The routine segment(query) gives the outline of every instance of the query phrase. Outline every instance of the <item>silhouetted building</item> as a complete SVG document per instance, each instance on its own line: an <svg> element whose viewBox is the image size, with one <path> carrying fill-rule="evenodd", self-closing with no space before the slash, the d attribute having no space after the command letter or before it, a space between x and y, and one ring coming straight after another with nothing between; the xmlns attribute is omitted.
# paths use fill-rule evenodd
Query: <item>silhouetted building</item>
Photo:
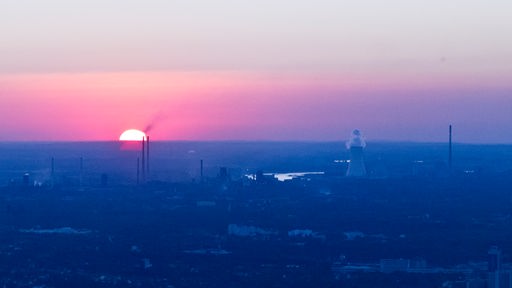
<svg viewBox="0 0 512 288"><path fill-rule="evenodd" d="M469 279L465 281L467 282L466 283L465 288L487 288L487 284L485 280L483 279Z"/></svg>
<svg viewBox="0 0 512 288"><path fill-rule="evenodd" d="M227 167L220 167L219 172L219 176L218 176L220 181L222 182L226 182L230 180Z"/></svg>
<svg viewBox="0 0 512 288"><path fill-rule="evenodd" d="M512 271L498 271L493 273L489 273L488 286L488 288L512 288Z"/></svg>
<svg viewBox="0 0 512 288"><path fill-rule="evenodd" d="M512 288L512 271L503 271L501 272L500 273L500 287Z"/></svg>
<svg viewBox="0 0 512 288"><path fill-rule="evenodd" d="M25 173L23 176L23 185L28 186L30 181L30 175L29 173Z"/></svg>
<svg viewBox="0 0 512 288"><path fill-rule="evenodd" d="M108 175L105 173L104 172L101 176L101 186L106 187L108 184Z"/></svg>
<svg viewBox="0 0 512 288"><path fill-rule="evenodd" d="M410 267L410 260L408 259L381 259L380 262L380 271L383 273L389 273L402 271L403 272L407 272Z"/></svg>
<svg viewBox="0 0 512 288"><path fill-rule="evenodd" d="M489 249L488 254L488 288L499 288L499 275L500 261L501 251L496 247L494 246Z"/></svg>

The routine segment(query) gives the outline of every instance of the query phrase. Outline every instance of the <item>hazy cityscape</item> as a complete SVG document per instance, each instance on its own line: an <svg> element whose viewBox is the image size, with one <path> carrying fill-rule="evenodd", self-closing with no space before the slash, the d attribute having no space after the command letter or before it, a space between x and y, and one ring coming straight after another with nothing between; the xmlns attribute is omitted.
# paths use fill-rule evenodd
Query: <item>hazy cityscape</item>
<svg viewBox="0 0 512 288"><path fill-rule="evenodd" d="M171 0L1 0L0 5L0 287L58 288L79 287L196 287L497 288L512 288L512 42L512 1L294 0Z"/></svg>
<svg viewBox="0 0 512 288"><path fill-rule="evenodd" d="M1 284L6 287L361 287L510 287L512 271L510 253L512 196L511 189L512 146L452 144L452 169L450 169L450 143L366 143L358 130L345 142L147 142L142 153L142 141L131 141L129 150L123 142L72 143L5 143L0 145L2 237L0 242Z"/></svg>

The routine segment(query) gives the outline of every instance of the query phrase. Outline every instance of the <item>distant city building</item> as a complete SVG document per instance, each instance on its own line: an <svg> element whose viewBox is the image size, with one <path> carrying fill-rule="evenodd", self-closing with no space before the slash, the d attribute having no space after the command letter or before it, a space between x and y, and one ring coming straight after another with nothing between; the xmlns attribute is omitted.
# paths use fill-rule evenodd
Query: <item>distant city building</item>
<svg viewBox="0 0 512 288"><path fill-rule="evenodd" d="M420 269L426 269L427 267L427 263L425 259L420 258L410 259L410 270L413 269L420 271L422 270Z"/></svg>
<svg viewBox="0 0 512 288"><path fill-rule="evenodd" d="M104 174L101 174L101 186L106 187L108 184L108 175L106 173L102 173Z"/></svg>
<svg viewBox="0 0 512 288"><path fill-rule="evenodd" d="M28 186L30 181L30 175L29 173L25 173L23 176L23 185Z"/></svg>
<svg viewBox="0 0 512 288"><path fill-rule="evenodd" d="M512 288L512 270L506 270L502 269L501 256L501 251L497 246L493 246L489 249L488 256L488 288Z"/></svg>
<svg viewBox="0 0 512 288"><path fill-rule="evenodd" d="M487 284L485 280L476 278L477 279L470 279L466 280L465 287L466 288L487 288Z"/></svg>
<svg viewBox="0 0 512 288"><path fill-rule="evenodd" d="M410 267L410 263L411 264L409 259L381 259L380 262L380 272L384 273L401 272L407 272Z"/></svg>
<svg viewBox="0 0 512 288"><path fill-rule="evenodd" d="M499 271L501 267L501 251L497 246L493 246L489 249L488 254L488 270L490 273Z"/></svg>
<svg viewBox="0 0 512 288"><path fill-rule="evenodd" d="M218 177L220 181L225 182L229 181L230 179L230 178L227 167L220 167L219 172L219 173Z"/></svg>
<svg viewBox="0 0 512 288"><path fill-rule="evenodd" d="M502 271L500 274L500 287L512 288L512 271Z"/></svg>
<svg viewBox="0 0 512 288"><path fill-rule="evenodd" d="M488 288L512 288L512 271L498 271L493 273L489 273L488 284Z"/></svg>

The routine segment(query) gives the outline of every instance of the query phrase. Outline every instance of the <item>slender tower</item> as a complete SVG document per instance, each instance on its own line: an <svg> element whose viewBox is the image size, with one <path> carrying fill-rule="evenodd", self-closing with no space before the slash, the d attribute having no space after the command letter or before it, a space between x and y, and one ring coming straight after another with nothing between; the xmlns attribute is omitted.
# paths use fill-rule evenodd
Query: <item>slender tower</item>
<svg viewBox="0 0 512 288"><path fill-rule="evenodd" d="M82 187L83 183L83 157L80 157L80 171L79 186Z"/></svg>
<svg viewBox="0 0 512 288"><path fill-rule="evenodd" d="M500 282L501 260L501 251L497 246L493 246L489 249L488 254L488 286L486 287L493 288L500 288Z"/></svg>
<svg viewBox="0 0 512 288"><path fill-rule="evenodd" d="M363 151L366 145L366 144L362 136L360 131L356 129L352 133L351 138L346 142L346 146L350 153L350 161L346 175L348 177L362 177L366 176L366 170L364 162L364 155Z"/></svg>
<svg viewBox="0 0 512 288"><path fill-rule="evenodd" d="M204 179L203 174L203 161L201 158L200 163L200 178L202 184Z"/></svg>
<svg viewBox="0 0 512 288"><path fill-rule="evenodd" d="M52 157L51 160L51 186L53 187L55 183L55 164L54 157Z"/></svg>
<svg viewBox="0 0 512 288"><path fill-rule="evenodd" d="M449 155L448 164L450 171L452 168L452 125L449 125Z"/></svg>
<svg viewBox="0 0 512 288"><path fill-rule="evenodd" d="M149 151L150 147L149 136L146 135L146 170L147 178L150 178L150 164L149 166L150 155Z"/></svg>
<svg viewBox="0 0 512 288"><path fill-rule="evenodd" d="M142 145L141 162L142 181L144 184L145 180L145 146L145 138L143 135L142 140Z"/></svg>

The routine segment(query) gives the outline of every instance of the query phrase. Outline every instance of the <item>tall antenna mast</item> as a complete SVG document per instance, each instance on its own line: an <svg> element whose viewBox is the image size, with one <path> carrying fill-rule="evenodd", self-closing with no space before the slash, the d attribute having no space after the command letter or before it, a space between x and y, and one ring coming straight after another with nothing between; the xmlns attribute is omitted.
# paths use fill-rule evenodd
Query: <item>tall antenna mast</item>
<svg viewBox="0 0 512 288"><path fill-rule="evenodd" d="M52 189L55 183L55 168L54 157L52 157L51 160L51 183Z"/></svg>
<svg viewBox="0 0 512 288"><path fill-rule="evenodd" d="M449 157L448 162L449 168L451 171L452 167L452 125L449 125Z"/></svg>
<svg viewBox="0 0 512 288"><path fill-rule="evenodd" d="M149 140L149 136L146 135L146 169L147 177L150 178L149 175L150 174L149 171L150 171L149 166L150 168L149 163L149 147L150 149Z"/></svg>
<svg viewBox="0 0 512 288"><path fill-rule="evenodd" d="M83 157L80 157L80 175L79 184L81 188L83 184Z"/></svg>
<svg viewBox="0 0 512 288"><path fill-rule="evenodd" d="M202 184L204 180L203 173L203 161L201 158L200 163L200 179Z"/></svg>

